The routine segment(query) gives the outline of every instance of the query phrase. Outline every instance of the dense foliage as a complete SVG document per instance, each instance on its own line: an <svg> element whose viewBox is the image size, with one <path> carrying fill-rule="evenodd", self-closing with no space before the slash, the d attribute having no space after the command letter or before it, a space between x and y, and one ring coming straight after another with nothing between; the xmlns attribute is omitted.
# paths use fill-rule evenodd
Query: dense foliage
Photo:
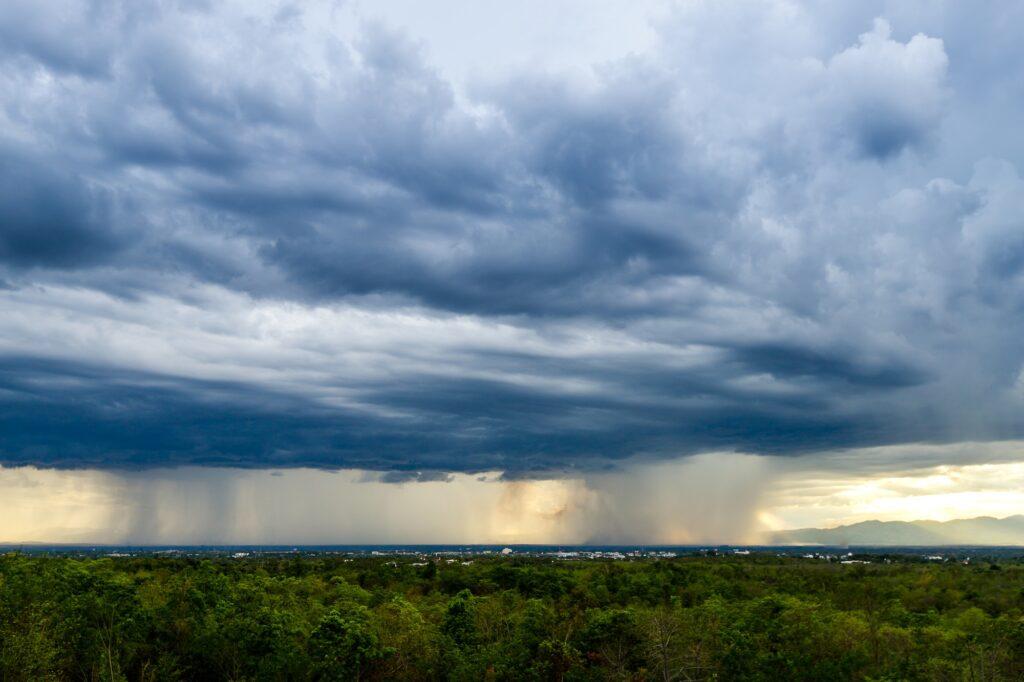
<svg viewBox="0 0 1024 682"><path fill-rule="evenodd" d="M1024 679L1024 566L1014 563L973 565L902 562L853 565L762 556L623 561L558 561L534 558L488 558L418 561L410 558L82 559L11 555L0 557L0 670L3 680L486 680L1015 680Z"/></svg>

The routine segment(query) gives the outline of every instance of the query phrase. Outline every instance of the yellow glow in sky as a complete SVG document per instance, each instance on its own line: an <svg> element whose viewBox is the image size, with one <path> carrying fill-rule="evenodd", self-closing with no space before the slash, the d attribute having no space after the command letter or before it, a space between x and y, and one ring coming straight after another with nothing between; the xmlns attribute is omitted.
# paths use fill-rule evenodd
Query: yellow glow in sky
<svg viewBox="0 0 1024 682"><path fill-rule="evenodd" d="M867 520L946 520L984 516L1004 517L1024 513L1024 461L959 466L944 465L917 472L893 475L824 476L820 474L800 475L780 479L771 497L771 514L780 527L829 527Z"/></svg>
<svg viewBox="0 0 1024 682"><path fill-rule="evenodd" d="M1024 460L975 464L926 466L904 471L853 472L819 459L784 459L732 454L712 454L659 463L637 464L622 471L569 479L503 481L497 473L482 475L455 474L449 482L382 484L376 475L359 471L202 469L191 468L119 473L84 470L66 471L0 467L0 542L261 543L560 543L613 542L661 543L756 542L765 531L804 527L829 527L866 520L945 520L985 515L1001 517L1024 513Z"/></svg>

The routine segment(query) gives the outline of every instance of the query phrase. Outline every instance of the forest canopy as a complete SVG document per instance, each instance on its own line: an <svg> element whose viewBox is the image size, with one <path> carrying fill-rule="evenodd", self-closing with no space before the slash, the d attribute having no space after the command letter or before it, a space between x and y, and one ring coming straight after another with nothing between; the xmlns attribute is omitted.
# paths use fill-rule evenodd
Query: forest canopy
<svg viewBox="0 0 1024 682"><path fill-rule="evenodd" d="M1016 680L1024 678L1024 566L1012 560L976 563L901 561L854 564L764 555L611 561L561 561L530 557L414 560L394 557L74 558L10 554L0 557L0 680L23 680Z"/></svg>

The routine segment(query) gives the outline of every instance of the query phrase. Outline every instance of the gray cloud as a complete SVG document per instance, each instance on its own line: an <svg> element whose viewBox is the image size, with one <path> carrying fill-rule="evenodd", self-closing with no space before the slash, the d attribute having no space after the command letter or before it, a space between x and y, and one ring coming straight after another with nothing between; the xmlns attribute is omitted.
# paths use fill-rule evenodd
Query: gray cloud
<svg viewBox="0 0 1024 682"><path fill-rule="evenodd" d="M688 3L661 18L651 50L601 63L584 73L502 68L463 82L431 65L431 45L372 21L350 31L334 6L206 6L201 3L11 3L0 15L0 292L6 316L0 323L0 462L137 468L182 464L385 469L387 481L434 480L453 471L507 471L510 478L545 471L604 470L632 457L659 458L723 449L790 455L863 446L1012 438L1024 436L1020 300L1024 290L1022 146L1006 138L1021 109L1009 67L1024 59L998 15L1017 10L1002 2L979 8L872 3L842 9L787 2Z"/></svg>
<svg viewBox="0 0 1024 682"><path fill-rule="evenodd" d="M75 268L98 263L108 259L123 243L113 227L114 214L111 197L102 188L90 187L81 179L53 168L54 160L40 161L8 149L0 153L0 260L14 268L36 267Z"/></svg>

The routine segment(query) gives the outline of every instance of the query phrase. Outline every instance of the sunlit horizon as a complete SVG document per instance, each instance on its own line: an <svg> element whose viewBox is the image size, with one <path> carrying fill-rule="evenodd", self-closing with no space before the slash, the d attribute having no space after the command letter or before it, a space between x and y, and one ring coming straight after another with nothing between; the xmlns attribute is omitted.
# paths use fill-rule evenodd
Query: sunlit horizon
<svg viewBox="0 0 1024 682"><path fill-rule="evenodd" d="M383 481L385 473L355 470L190 468L132 471L39 469L32 467L0 468L0 496L6 512L0 519L0 543L207 544L646 544L670 545L771 543L773 532L813 527L826 529L867 521L946 521L986 516L1006 518L1024 511L1024 463L1012 461L958 465L927 465L908 471L861 473L843 471L848 458L883 460L893 455L874 451L836 453L831 470L818 461L724 453L701 455L679 461L633 465L627 470L587 476L507 480L498 472L446 475L435 480ZM1015 442L988 448L987 457L1010 457L1024 446ZM943 447L935 447L931 456L944 459Z"/></svg>

